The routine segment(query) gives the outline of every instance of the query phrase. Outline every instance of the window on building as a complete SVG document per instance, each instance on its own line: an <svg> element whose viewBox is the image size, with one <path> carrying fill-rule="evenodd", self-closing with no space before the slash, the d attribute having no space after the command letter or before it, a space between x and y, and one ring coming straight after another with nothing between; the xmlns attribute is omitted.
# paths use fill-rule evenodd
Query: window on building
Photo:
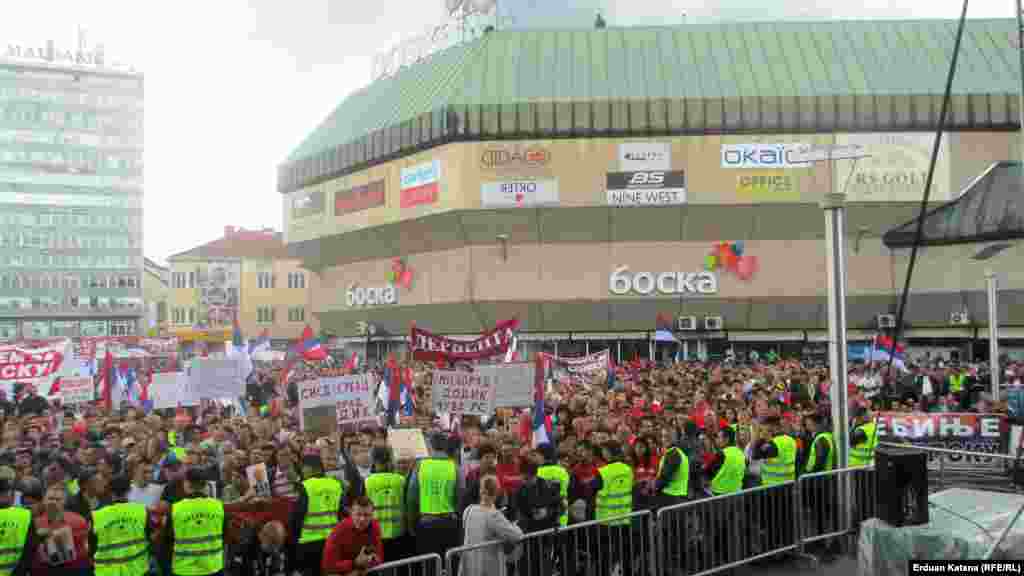
<svg viewBox="0 0 1024 576"><path fill-rule="evenodd" d="M275 311L273 307L259 307L257 310L257 322L263 324L269 324L275 322Z"/></svg>
<svg viewBox="0 0 1024 576"><path fill-rule="evenodd" d="M188 285L187 287L191 289L196 287L196 272L192 271L188 273Z"/></svg>
<svg viewBox="0 0 1024 576"><path fill-rule="evenodd" d="M288 311L288 318L289 322L304 322L305 320L303 307L291 307Z"/></svg>
<svg viewBox="0 0 1024 576"><path fill-rule="evenodd" d="M196 320L196 309L194 308L189 308L188 311L188 322L190 325L194 325Z"/></svg>
<svg viewBox="0 0 1024 576"><path fill-rule="evenodd" d="M136 334L135 333L136 320L114 320L110 322L110 331L112 336L127 336Z"/></svg>
<svg viewBox="0 0 1024 576"><path fill-rule="evenodd" d="M269 272L259 272L257 278L258 288L265 289L273 289L275 286L275 277L273 273Z"/></svg>
<svg viewBox="0 0 1024 576"><path fill-rule="evenodd" d="M305 289L304 273L300 272L294 272L288 274L288 289Z"/></svg>

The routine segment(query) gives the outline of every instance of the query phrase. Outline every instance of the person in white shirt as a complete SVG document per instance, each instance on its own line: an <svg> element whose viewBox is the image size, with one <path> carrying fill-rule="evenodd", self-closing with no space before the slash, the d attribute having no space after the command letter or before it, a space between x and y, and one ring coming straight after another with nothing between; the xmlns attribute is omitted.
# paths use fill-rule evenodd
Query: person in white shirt
<svg viewBox="0 0 1024 576"><path fill-rule="evenodd" d="M153 466L139 458L131 457L127 463L128 470L131 477L131 486L127 497L129 502L142 504L148 508L155 506L158 503L164 487L153 482Z"/></svg>

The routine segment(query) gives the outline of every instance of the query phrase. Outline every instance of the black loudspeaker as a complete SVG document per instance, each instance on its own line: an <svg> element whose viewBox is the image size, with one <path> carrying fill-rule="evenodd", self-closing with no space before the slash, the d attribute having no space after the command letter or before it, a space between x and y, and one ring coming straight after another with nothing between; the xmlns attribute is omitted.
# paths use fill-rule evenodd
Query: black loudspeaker
<svg viewBox="0 0 1024 576"><path fill-rule="evenodd" d="M878 518L893 526L911 526L929 523L927 452L912 448L898 448L886 446L878 446L875 451L876 487L878 510Z"/></svg>

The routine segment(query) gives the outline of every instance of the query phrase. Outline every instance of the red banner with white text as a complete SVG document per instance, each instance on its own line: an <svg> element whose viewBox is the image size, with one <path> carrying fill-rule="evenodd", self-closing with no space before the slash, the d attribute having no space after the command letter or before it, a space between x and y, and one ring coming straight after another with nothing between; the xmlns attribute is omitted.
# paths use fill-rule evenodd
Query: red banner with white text
<svg viewBox="0 0 1024 576"><path fill-rule="evenodd" d="M35 347L24 347L16 345L0 345L0 390L12 397L14 384L21 383L35 386L39 394L46 395L55 379L59 377L72 350L70 340L62 340Z"/></svg>
<svg viewBox="0 0 1024 576"><path fill-rule="evenodd" d="M410 346L414 359L422 361L432 361L443 360L450 362L480 360L505 354L519 325L518 319L512 319L498 323L495 328L471 340L454 339L438 335L413 325L410 334Z"/></svg>

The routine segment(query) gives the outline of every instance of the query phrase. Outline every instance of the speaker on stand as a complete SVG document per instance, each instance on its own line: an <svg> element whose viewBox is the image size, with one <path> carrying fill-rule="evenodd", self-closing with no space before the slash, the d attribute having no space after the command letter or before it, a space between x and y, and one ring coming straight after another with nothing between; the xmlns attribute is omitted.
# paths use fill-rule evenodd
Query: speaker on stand
<svg viewBox="0 0 1024 576"><path fill-rule="evenodd" d="M875 451L876 489L879 518L892 526L912 526L925 524L929 522L927 453L920 449L884 446L878 446Z"/></svg>

